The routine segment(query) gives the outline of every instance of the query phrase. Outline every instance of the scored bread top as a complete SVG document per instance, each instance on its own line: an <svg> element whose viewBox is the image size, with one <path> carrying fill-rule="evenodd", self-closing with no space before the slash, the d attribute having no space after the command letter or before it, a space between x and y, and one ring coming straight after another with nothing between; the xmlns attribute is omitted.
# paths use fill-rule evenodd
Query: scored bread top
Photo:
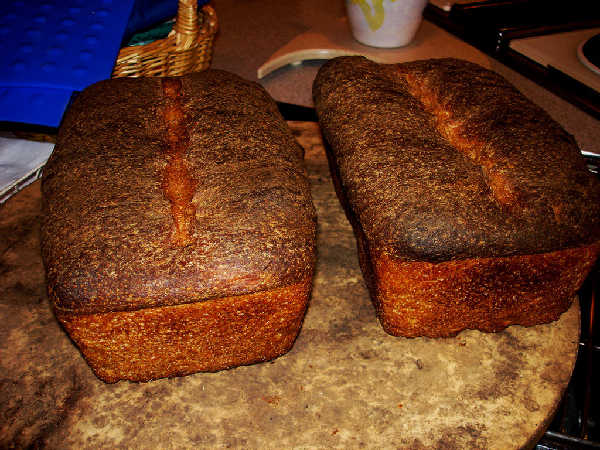
<svg viewBox="0 0 600 450"><path fill-rule="evenodd" d="M303 281L312 275L315 259L315 213L303 164L303 153L277 109L275 103L260 86L223 71L211 70L178 78L116 79L97 83L80 94L68 112L59 132L56 148L45 169L42 182L44 219L42 230L42 247L50 295L58 309L80 313L134 310L147 307L171 305L269 290Z"/></svg>
<svg viewBox="0 0 600 450"><path fill-rule="evenodd" d="M573 138L542 110L526 98L500 76L475 64L455 59L426 60L392 65L380 65L361 57L341 57L328 62L320 69L312 89L322 131L328 143L351 215L357 219L372 249L409 260L430 261L540 253L587 244L600 238L600 183L589 173Z"/></svg>

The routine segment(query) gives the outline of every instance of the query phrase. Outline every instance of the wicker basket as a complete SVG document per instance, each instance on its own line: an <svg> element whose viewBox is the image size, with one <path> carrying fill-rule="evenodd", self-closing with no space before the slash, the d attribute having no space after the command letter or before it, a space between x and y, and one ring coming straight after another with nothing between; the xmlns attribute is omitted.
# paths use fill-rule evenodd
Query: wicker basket
<svg viewBox="0 0 600 450"><path fill-rule="evenodd" d="M179 0L177 16L173 29L166 38L143 45L125 47L120 50L112 77L171 76L181 75L190 72L203 70L209 67L212 56L214 39L217 29L217 20L215 10L209 5L205 5L198 12L197 0Z"/></svg>

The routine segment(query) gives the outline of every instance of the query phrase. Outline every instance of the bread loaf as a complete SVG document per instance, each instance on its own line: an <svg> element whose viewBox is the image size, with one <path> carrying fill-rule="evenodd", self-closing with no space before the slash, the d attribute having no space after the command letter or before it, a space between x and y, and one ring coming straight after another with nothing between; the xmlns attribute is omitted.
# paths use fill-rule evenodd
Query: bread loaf
<svg viewBox="0 0 600 450"><path fill-rule="evenodd" d="M392 335L441 337L454 335L465 328L496 332L511 324L532 325L552 321L569 307L576 292L600 251L600 185L588 171L573 138L545 113L500 76L473 63L452 59L428 60L382 66L361 57L341 57L324 64L316 77L313 93L320 124L329 147L328 154L337 191L356 233L361 267L383 328Z"/></svg>
<svg viewBox="0 0 600 450"><path fill-rule="evenodd" d="M109 383L124 379L138 381L223 369L272 359L288 351L298 334L310 294L315 261L315 213L303 164L303 154L272 100L261 87L226 72L211 70L178 78L116 79L97 83L80 94L68 112L59 131L57 146L44 171L42 246L49 294L56 316L99 378Z"/></svg>

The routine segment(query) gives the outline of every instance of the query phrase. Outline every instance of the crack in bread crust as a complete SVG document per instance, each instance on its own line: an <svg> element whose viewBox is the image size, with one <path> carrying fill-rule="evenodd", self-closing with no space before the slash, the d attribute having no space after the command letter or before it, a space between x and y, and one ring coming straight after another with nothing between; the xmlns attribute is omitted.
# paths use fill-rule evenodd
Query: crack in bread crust
<svg viewBox="0 0 600 450"><path fill-rule="evenodd" d="M195 209L192 202L197 182L191 175L185 156L186 150L189 144L189 136L186 125L186 117L182 101L183 93L181 80L173 78L164 78L161 83L165 101L165 105L162 111L166 129L165 133L164 152L168 159L163 175L162 186L165 196L170 201L173 220L173 230L171 238L174 247L183 247L191 243L195 220Z"/></svg>
<svg viewBox="0 0 600 450"><path fill-rule="evenodd" d="M433 117L434 127L443 138L447 140L451 147L463 154L481 168L483 179L489 187L493 198L501 207L510 211L514 211L524 207L523 195L511 180L509 175L500 169L492 156L494 152L485 143L477 141L471 137L466 137L464 131L464 122L455 117L448 109L444 108L441 99L437 97L435 92L429 89L424 79L418 77L411 73L407 72L402 74L407 83L409 91L422 105L425 111L429 112Z"/></svg>

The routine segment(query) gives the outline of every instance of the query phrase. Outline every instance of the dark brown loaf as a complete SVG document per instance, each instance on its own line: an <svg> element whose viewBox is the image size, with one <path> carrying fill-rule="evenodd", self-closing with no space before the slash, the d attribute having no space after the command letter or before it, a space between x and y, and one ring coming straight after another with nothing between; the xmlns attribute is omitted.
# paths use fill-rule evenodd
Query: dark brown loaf
<svg viewBox="0 0 600 450"><path fill-rule="evenodd" d="M202 371L210 371L271 359L289 350L299 330L309 296L315 259L315 214L302 162L303 154L271 98L261 87L226 72L211 70L179 78L118 79L97 83L81 93L70 109L60 129L56 148L43 173L44 214L42 248L47 274L48 291L57 316L98 376L109 383L123 378L138 381Z"/></svg>
<svg viewBox="0 0 600 450"><path fill-rule="evenodd" d="M430 60L383 66L359 57L343 57L323 65L314 83L314 98L323 133L330 146L329 156L338 191L357 235L362 267L382 324L389 334L409 336L449 336L469 327L493 332L512 324L532 325L553 320L568 308L575 293L596 258L600 247L600 185L588 171L573 139L541 109L529 101L500 76L475 64L453 59Z"/></svg>

